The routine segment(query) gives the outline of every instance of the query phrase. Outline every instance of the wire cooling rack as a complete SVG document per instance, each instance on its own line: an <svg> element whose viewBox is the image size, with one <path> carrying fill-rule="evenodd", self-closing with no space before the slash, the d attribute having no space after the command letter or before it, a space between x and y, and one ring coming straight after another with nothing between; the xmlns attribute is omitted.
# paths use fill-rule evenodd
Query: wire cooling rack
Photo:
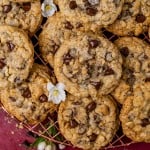
<svg viewBox="0 0 150 150"><path fill-rule="evenodd" d="M62 144L68 146L72 146L72 144L64 138L59 129L58 125L57 116L57 112L52 113L54 114L49 114L46 120L33 126L28 125L30 124L24 124L23 122L23 126L27 128L30 131L39 136L44 138L49 141L59 144ZM125 147L130 145L134 142L127 138L123 133L121 128L121 126L111 142L105 147L102 149L107 150L112 148ZM49 64L47 63L43 60L39 50L38 37L42 30L43 24L47 21L44 18L42 24L39 29L36 33L31 39L33 43L35 50L35 57L34 59L36 63L42 64L48 67L49 67L50 70L53 71ZM105 29L103 27L102 31L102 35L106 38L113 42L117 39L119 38L119 37L109 32ZM139 37L149 43L150 43L150 40L147 33L144 33L139 36ZM1 106L6 112L7 112L4 107ZM53 131L53 132L50 131L54 130Z"/></svg>

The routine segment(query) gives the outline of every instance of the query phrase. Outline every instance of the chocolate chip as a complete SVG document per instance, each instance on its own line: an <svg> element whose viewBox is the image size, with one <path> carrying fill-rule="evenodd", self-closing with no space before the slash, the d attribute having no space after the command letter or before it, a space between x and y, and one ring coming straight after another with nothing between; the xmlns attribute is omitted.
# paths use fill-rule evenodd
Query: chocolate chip
<svg viewBox="0 0 150 150"><path fill-rule="evenodd" d="M12 102L16 102L16 99L13 97L9 97L9 98Z"/></svg>
<svg viewBox="0 0 150 150"><path fill-rule="evenodd" d="M48 101L48 97L44 94L43 94L39 97L39 101L42 102L47 102Z"/></svg>
<svg viewBox="0 0 150 150"><path fill-rule="evenodd" d="M11 5L4 5L3 8L3 13L7 13L11 11L12 7Z"/></svg>
<svg viewBox="0 0 150 150"><path fill-rule="evenodd" d="M36 109L36 107L32 105L31 108L32 111L35 111Z"/></svg>
<svg viewBox="0 0 150 150"><path fill-rule="evenodd" d="M69 54L71 53L68 53L64 55L63 60L66 65L69 65L69 62L74 58Z"/></svg>
<svg viewBox="0 0 150 150"><path fill-rule="evenodd" d="M86 131L87 129L85 125L80 124L79 126L78 133L78 134L83 135Z"/></svg>
<svg viewBox="0 0 150 150"><path fill-rule="evenodd" d="M70 120L69 124L71 128L74 128L78 126L78 122L76 120L72 119L73 120Z"/></svg>
<svg viewBox="0 0 150 150"><path fill-rule="evenodd" d="M76 9L77 7L77 5L76 1L70 1L69 5L70 9Z"/></svg>
<svg viewBox="0 0 150 150"><path fill-rule="evenodd" d="M129 55L129 51L128 47L122 47L120 50L120 54L121 52L122 56L127 57Z"/></svg>
<svg viewBox="0 0 150 150"><path fill-rule="evenodd" d="M22 7L25 11L29 11L31 8L31 3L29 2L27 3L23 3Z"/></svg>
<svg viewBox="0 0 150 150"><path fill-rule="evenodd" d="M135 81L136 81L136 79L134 75L132 74L130 74L130 75L127 79L126 81L128 85L129 84L131 86L133 86Z"/></svg>
<svg viewBox="0 0 150 150"><path fill-rule="evenodd" d="M104 84L100 81L101 82L96 82L92 81L90 82L92 86L93 85L98 91L102 86Z"/></svg>
<svg viewBox="0 0 150 150"><path fill-rule="evenodd" d="M25 89L21 89L22 93L22 96L25 98L31 98L31 92L29 88L23 88Z"/></svg>
<svg viewBox="0 0 150 150"><path fill-rule="evenodd" d="M72 24L68 21L66 21L65 24L65 28L69 30L72 30L74 28Z"/></svg>
<svg viewBox="0 0 150 150"><path fill-rule="evenodd" d="M90 142L92 142L96 141L97 137L97 135L93 133L93 134L89 136Z"/></svg>
<svg viewBox="0 0 150 150"><path fill-rule="evenodd" d="M90 16L95 16L97 13L98 12L96 8L88 7L86 9L86 14Z"/></svg>
<svg viewBox="0 0 150 150"><path fill-rule="evenodd" d="M149 118L145 118L141 120L142 122L141 123L142 127L145 127L150 124L150 119Z"/></svg>
<svg viewBox="0 0 150 150"><path fill-rule="evenodd" d="M0 69L3 69L4 68L6 64L4 63L4 59L0 59Z"/></svg>
<svg viewBox="0 0 150 150"><path fill-rule="evenodd" d="M108 66L106 64L104 67L103 65L103 70L104 76L112 75L115 74L114 70Z"/></svg>
<svg viewBox="0 0 150 150"><path fill-rule="evenodd" d="M89 40L89 48L95 48L99 46L100 42L97 40Z"/></svg>
<svg viewBox="0 0 150 150"><path fill-rule="evenodd" d="M10 41L8 43L7 41L7 45L10 52L11 51L15 48L15 45Z"/></svg>
<svg viewBox="0 0 150 150"><path fill-rule="evenodd" d="M150 82L150 77L149 77L145 79L145 82Z"/></svg>
<svg viewBox="0 0 150 150"><path fill-rule="evenodd" d="M96 107L96 103L94 102L89 103L86 107L86 111L88 112L92 112Z"/></svg>
<svg viewBox="0 0 150 150"><path fill-rule="evenodd" d="M136 18L136 22L141 23L143 23L146 19L146 17L142 14L137 14Z"/></svg>

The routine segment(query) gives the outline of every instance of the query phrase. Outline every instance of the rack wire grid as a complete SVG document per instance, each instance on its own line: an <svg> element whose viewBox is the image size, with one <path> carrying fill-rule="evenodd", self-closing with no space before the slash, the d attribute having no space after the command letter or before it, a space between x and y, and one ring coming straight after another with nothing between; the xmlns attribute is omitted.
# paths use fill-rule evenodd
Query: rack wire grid
<svg viewBox="0 0 150 150"><path fill-rule="evenodd" d="M59 144L62 144L68 146L73 146L71 143L64 138L59 129L57 118L57 112L56 112L52 114L49 114L46 120L35 125L34 126L30 126L29 124L22 123L25 128L37 135L44 138L49 141ZM107 150L112 148L125 147L129 146L130 145L134 142L129 139L123 134L121 126L113 139L106 147L102 148L103 150ZM44 18L42 24L39 29L31 39L33 43L35 50L35 59L34 57L35 62L42 64L48 67L51 71L52 69L49 64L44 61L41 55L39 50L38 37L42 30L43 26L43 24L47 21ZM119 38L119 37L109 32L104 28L102 30L102 36L113 42L117 39ZM150 44L150 40L148 36L148 33L144 33L138 36L141 40L142 39ZM52 128L55 130L55 134L51 134L51 132L49 132ZM1 106L6 112L7 112L3 106Z"/></svg>

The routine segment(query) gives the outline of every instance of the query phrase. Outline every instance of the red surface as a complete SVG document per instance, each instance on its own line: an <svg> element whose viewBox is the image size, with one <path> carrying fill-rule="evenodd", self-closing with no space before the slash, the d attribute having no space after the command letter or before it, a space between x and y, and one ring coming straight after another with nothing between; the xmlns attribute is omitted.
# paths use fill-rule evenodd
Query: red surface
<svg viewBox="0 0 150 150"><path fill-rule="evenodd" d="M14 119L12 118L5 112L0 108L0 150L25 150L28 148L23 144L22 143L26 140L30 142L33 142L34 140L34 138L28 135L27 132L29 132L25 129L21 129L17 127L16 127L19 123ZM150 144L140 143L136 144L134 144L127 147L123 147L114 149L112 150L150 150ZM70 147L69 147L65 149L68 150L77 150Z"/></svg>

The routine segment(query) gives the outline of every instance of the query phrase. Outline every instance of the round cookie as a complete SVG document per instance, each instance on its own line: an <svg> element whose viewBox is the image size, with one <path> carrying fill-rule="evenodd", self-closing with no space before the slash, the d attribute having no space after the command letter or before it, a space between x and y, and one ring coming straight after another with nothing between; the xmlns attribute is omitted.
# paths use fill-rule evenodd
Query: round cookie
<svg viewBox="0 0 150 150"><path fill-rule="evenodd" d="M81 35L65 41L64 42L56 53L54 59L54 71L57 78L59 82L65 83L65 87L68 92L75 96L79 96L84 97L90 95L94 96L99 95L104 95L109 93L118 85L118 81L120 80L122 72L122 58L116 46L105 38L101 37L91 34L86 33Z"/></svg>
<svg viewBox="0 0 150 150"><path fill-rule="evenodd" d="M107 145L113 138L119 126L118 111L115 103L111 99L110 97L101 97L94 99L90 97L81 99L73 96L72 95L68 95L66 101L62 103L61 104L59 108L58 115L58 119L59 127L61 132L67 140L69 140L74 146L85 149L93 150L97 150Z"/></svg>
<svg viewBox="0 0 150 150"><path fill-rule="evenodd" d="M120 116L120 121L121 119L123 131L125 135L134 141L139 142L146 142L150 143L150 83L144 83L146 84L141 84L135 87L133 92L133 96L128 97L123 105Z"/></svg>
<svg viewBox="0 0 150 150"><path fill-rule="evenodd" d="M30 69L32 68L33 62L34 48L29 38L25 32L17 28L9 26L0 26L0 89L3 88L10 86L10 84L19 84L27 78L29 74Z"/></svg>
<svg viewBox="0 0 150 150"><path fill-rule="evenodd" d="M59 0L58 3L61 12L67 17L71 20L81 20L85 22L91 22L98 25L102 26L106 26L113 23L116 20L120 13L122 9L122 6L124 2L124 0Z"/></svg>
<svg viewBox="0 0 150 150"><path fill-rule="evenodd" d="M112 32L117 35L121 36L134 35L138 36L140 34L147 31L150 23L150 1L148 0L125 0L125 4L123 5L123 9L120 15L116 21L111 25L107 28L110 32Z"/></svg>
<svg viewBox="0 0 150 150"><path fill-rule="evenodd" d="M133 88L137 83L144 82L148 82L149 79L150 81L150 46L144 41L135 37L123 37L114 42L120 51L123 57L123 74L121 80L118 87L112 92L112 94L117 101L122 104L124 103L125 99L129 96L133 94Z"/></svg>
<svg viewBox="0 0 150 150"><path fill-rule="evenodd" d="M35 2L29 2L19 3L8 0L1 0L0 3L0 24L3 25L5 25L3 24L14 26L23 29L30 34L31 37L34 33L35 33L42 21L41 6L40 0L36 0Z"/></svg>
<svg viewBox="0 0 150 150"><path fill-rule="evenodd" d="M35 124L42 121L46 118L47 114L55 111L57 107L56 106L56 105L51 102L48 102L48 98L47 83L50 82L55 82L55 78L52 76L50 76L50 74L47 68L47 67L36 64L34 64L29 76L27 80L18 86L10 87L8 89L4 89L1 91L0 98L2 103L4 107L10 114L14 116L19 120L25 123L31 124Z"/></svg>
<svg viewBox="0 0 150 150"><path fill-rule="evenodd" d="M83 22L79 21L74 22L70 21L60 13L56 13L56 14L48 18L47 22L46 22L40 35L39 36L39 42L40 50L45 61L50 63L49 64L53 67L54 65L54 55L59 48L61 44L65 39L68 40L73 37L80 33L79 31L83 31L84 32L90 30L90 24L86 24L86 26Z"/></svg>

